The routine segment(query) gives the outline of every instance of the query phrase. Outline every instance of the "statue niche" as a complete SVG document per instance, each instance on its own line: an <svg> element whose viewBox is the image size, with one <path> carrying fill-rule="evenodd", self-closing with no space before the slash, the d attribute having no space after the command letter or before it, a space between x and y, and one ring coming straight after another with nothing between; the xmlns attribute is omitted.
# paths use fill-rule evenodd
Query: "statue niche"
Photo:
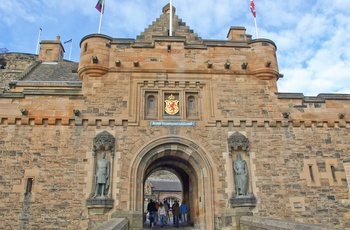
<svg viewBox="0 0 350 230"><path fill-rule="evenodd" d="M103 152L102 153L101 159L98 160L96 165L95 184L95 193L93 197L92 198L100 197L104 197L107 195L110 184L110 163L109 161L105 159L107 153Z"/></svg>
<svg viewBox="0 0 350 230"><path fill-rule="evenodd" d="M250 180L249 179L249 166L245 158L249 158L249 140L245 136L238 132L236 132L227 139L230 156L234 159L232 162L233 175L234 181L234 187L235 187L233 196L230 201L232 207L244 207L255 206L256 202L254 195L249 193Z"/></svg>
<svg viewBox="0 0 350 230"><path fill-rule="evenodd" d="M106 131L103 131L94 138L93 143L93 149L92 153L93 157L93 163L94 171L92 181L92 193L87 201L87 206L89 210L89 214L96 215L100 214L104 214L113 208L113 203L115 202L111 198L113 167L113 163L115 143L115 138L111 134Z"/></svg>

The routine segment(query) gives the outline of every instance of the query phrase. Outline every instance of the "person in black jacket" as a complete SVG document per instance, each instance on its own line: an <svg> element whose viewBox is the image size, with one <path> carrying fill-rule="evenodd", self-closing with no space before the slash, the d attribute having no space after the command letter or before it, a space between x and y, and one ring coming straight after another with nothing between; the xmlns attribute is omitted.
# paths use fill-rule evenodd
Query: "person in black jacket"
<svg viewBox="0 0 350 230"><path fill-rule="evenodd" d="M153 227L155 223L155 212L157 211L156 206L156 205L151 198L150 201L147 207L147 209L149 213L150 227Z"/></svg>

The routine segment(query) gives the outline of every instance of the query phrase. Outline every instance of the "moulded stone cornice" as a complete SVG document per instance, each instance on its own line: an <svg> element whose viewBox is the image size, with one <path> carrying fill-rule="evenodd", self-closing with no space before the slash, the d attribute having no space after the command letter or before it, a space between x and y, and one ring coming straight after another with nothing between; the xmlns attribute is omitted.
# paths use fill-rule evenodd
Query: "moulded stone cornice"
<svg viewBox="0 0 350 230"><path fill-rule="evenodd" d="M86 65L78 69L78 74L80 79L83 79L83 75L88 75L94 77L100 77L107 73L109 69L105 67L97 65Z"/></svg>
<svg viewBox="0 0 350 230"><path fill-rule="evenodd" d="M276 70L272 69L268 69L264 68L266 69L258 69L248 72L252 75L253 75L258 78L262 80L267 80L276 79L276 82L280 77L280 73Z"/></svg>
<svg viewBox="0 0 350 230"><path fill-rule="evenodd" d="M85 36L81 39L80 44L80 48L81 46L81 44L86 40L92 38L99 38L106 39L112 41L113 39L113 38L107 35L101 34L90 34Z"/></svg>
<svg viewBox="0 0 350 230"><path fill-rule="evenodd" d="M259 39L254 39L247 42L249 45L256 43L260 43L263 42L272 44L275 48L277 51L277 47L276 45L272 40L263 38L257 38Z"/></svg>

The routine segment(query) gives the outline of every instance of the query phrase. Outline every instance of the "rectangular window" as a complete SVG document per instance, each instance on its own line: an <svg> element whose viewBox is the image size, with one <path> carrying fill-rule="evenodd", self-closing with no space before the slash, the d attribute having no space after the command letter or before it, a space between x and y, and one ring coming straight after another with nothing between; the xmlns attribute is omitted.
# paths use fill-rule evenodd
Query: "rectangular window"
<svg viewBox="0 0 350 230"><path fill-rule="evenodd" d="M312 182L315 182L312 168L312 165L309 165L309 169L310 177Z"/></svg>
<svg viewBox="0 0 350 230"><path fill-rule="evenodd" d="M198 120L199 116L199 112L198 97L198 93L194 92L187 92L185 96L186 98L186 119L191 120Z"/></svg>
<svg viewBox="0 0 350 230"><path fill-rule="evenodd" d="M330 166L331 170L332 176L334 182L338 182L337 181L335 173L335 167L332 165Z"/></svg>
<svg viewBox="0 0 350 230"><path fill-rule="evenodd" d="M146 92L145 95L145 119L153 120L157 120L158 118L158 93L156 92Z"/></svg>
<svg viewBox="0 0 350 230"><path fill-rule="evenodd" d="M27 178L26 182L26 186L25 195L26 196L30 194L31 194L32 190L33 182L33 178Z"/></svg>

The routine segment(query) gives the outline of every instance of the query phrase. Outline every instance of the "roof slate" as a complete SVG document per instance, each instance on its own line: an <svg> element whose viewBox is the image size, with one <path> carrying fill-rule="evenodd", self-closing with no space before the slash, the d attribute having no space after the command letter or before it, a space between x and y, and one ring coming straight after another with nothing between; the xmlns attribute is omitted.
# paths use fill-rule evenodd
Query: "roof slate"
<svg viewBox="0 0 350 230"><path fill-rule="evenodd" d="M70 62L62 61L64 62L52 63L47 63L43 62L34 68L26 75L20 80L22 81L81 81L81 80L78 76L77 70L78 68L78 63L76 62Z"/></svg>

